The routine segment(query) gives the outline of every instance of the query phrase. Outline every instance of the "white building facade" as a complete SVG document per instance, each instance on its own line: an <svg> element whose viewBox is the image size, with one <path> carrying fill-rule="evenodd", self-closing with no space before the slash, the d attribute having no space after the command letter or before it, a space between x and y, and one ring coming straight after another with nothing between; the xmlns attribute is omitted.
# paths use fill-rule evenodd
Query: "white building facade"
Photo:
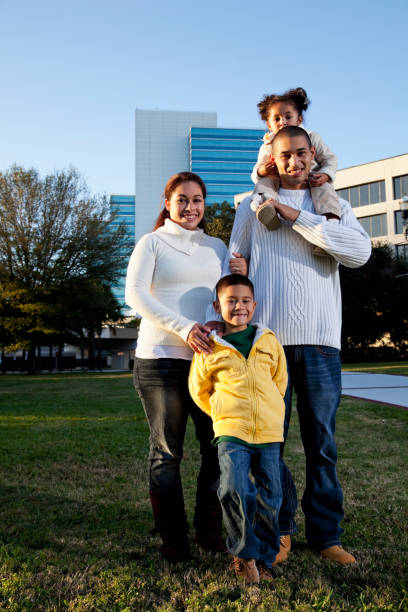
<svg viewBox="0 0 408 612"><path fill-rule="evenodd" d="M153 222L161 209L164 186L170 176L178 172L190 170L189 140L190 128L194 126L213 128L217 126L217 113L207 112L167 111L135 109L135 241L148 232L152 231Z"/></svg>
<svg viewBox="0 0 408 612"><path fill-rule="evenodd" d="M400 203L403 195L408 195L408 154L396 156L339 170L336 172L335 188L339 195L350 202L357 217L364 228L371 237L374 243L388 243L394 246L397 255L408 258L408 248L407 241L403 233L402 218Z"/></svg>

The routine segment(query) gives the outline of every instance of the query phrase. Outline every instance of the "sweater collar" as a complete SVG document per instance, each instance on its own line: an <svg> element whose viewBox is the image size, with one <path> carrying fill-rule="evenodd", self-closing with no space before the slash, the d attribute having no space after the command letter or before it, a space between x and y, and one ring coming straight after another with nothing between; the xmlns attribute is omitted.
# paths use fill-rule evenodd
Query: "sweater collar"
<svg viewBox="0 0 408 612"><path fill-rule="evenodd" d="M199 246L204 236L203 230L199 228L195 230L188 230L182 227L170 219L166 219L164 225L158 228L154 233L164 242L171 247L190 256Z"/></svg>

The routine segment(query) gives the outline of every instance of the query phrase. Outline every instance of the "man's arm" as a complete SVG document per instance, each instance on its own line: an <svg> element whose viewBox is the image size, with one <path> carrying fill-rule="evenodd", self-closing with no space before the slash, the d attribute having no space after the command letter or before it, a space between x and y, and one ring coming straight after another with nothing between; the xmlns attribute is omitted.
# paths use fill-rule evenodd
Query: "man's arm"
<svg viewBox="0 0 408 612"><path fill-rule="evenodd" d="M224 261L222 273L223 276L230 274L230 260L234 258L234 253L241 255L241 257L245 258L249 265L251 250L251 236L252 224L256 217L252 210L250 208L250 198L248 197L242 201L237 210L231 234L228 252Z"/></svg>
<svg viewBox="0 0 408 612"><path fill-rule="evenodd" d="M341 264L347 267L354 268L364 265L370 257L371 251L371 243L370 238L357 220L349 203L344 200L340 200L342 214L339 223L329 221L323 216L303 210L300 211L286 205L274 202L275 207L281 216L289 221L293 222L292 228L301 235L307 241L323 249L331 255Z"/></svg>

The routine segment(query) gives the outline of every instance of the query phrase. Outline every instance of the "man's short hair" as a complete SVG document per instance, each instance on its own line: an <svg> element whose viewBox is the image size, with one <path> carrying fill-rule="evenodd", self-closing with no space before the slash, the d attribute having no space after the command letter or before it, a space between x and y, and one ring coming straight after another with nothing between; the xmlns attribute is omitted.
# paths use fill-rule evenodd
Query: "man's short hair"
<svg viewBox="0 0 408 612"><path fill-rule="evenodd" d="M217 282L216 287L216 295L218 299L220 293L226 288L230 286L237 285L244 285L248 287L251 291L253 298L254 296L254 288L253 284L249 278L241 274L236 273L230 274L223 277Z"/></svg>
<svg viewBox="0 0 408 612"><path fill-rule="evenodd" d="M272 149L274 153L275 148L280 139L286 136L291 138L300 136L304 137L308 145L309 150L313 146L308 133L302 128L298 126L286 126L280 130L274 137L272 143Z"/></svg>

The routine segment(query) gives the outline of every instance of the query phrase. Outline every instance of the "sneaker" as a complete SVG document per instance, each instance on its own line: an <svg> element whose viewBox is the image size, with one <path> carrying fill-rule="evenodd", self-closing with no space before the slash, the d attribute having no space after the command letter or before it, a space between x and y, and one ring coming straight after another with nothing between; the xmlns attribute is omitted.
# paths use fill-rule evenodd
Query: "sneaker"
<svg viewBox="0 0 408 612"><path fill-rule="evenodd" d="M273 205L269 204L265 204L260 206L257 210L256 215L257 218L268 230L273 231L279 228L281 223L279 219L278 215Z"/></svg>
<svg viewBox="0 0 408 612"><path fill-rule="evenodd" d="M325 549L320 552L321 557L328 560L336 562L343 565L347 565L356 563L356 558L341 547L343 546L335 545Z"/></svg>
<svg viewBox="0 0 408 612"><path fill-rule="evenodd" d="M291 535L280 535L280 549L277 555L273 564L272 565L273 567L282 562L287 560L289 551L291 550Z"/></svg>
<svg viewBox="0 0 408 612"><path fill-rule="evenodd" d="M259 577L260 581L266 581L273 582L273 581L277 576L276 572L275 571L271 566L271 568L265 567L262 563L258 563L257 568L258 566Z"/></svg>
<svg viewBox="0 0 408 612"><path fill-rule="evenodd" d="M246 559L234 557L231 565L231 569L233 569L237 578L243 579L246 584L258 584L260 580L259 573L254 559Z"/></svg>

